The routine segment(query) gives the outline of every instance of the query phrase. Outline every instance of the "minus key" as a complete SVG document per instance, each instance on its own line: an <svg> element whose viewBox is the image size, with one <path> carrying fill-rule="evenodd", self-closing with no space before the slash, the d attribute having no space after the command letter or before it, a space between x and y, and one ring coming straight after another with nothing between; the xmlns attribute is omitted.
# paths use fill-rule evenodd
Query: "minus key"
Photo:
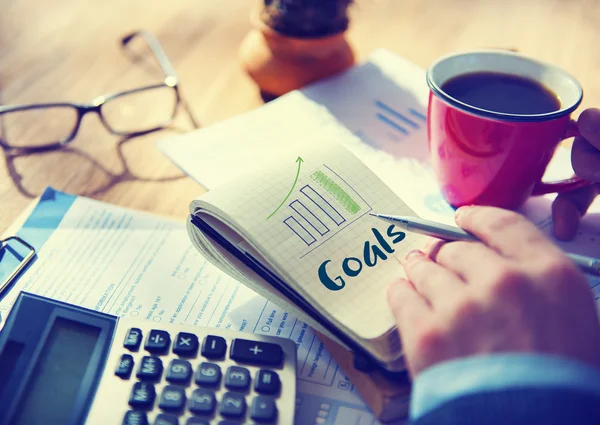
<svg viewBox="0 0 600 425"><path fill-rule="evenodd" d="M207 335L204 340L202 346L201 351L201 355L209 359L219 359L224 358L226 351L227 347L227 343L223 337L211 335Z"/></svg>

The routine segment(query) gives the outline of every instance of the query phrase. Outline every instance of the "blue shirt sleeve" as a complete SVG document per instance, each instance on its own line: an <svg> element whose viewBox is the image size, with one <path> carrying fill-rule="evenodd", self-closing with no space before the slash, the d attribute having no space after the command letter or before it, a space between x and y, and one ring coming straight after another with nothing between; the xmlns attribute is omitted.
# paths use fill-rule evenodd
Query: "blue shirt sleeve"
<svg viewBox="0 0 600 425"><path fill-rule="evenodd" d="M600 370L573 359L549 355L514 353L516 354L503 354L475 356L448 361L431 367L420 373L413 384L412 396L410 408L410 418L415 420L447 402L458 397L486 391L497 391L516 387L543 388L551 387L592 392L600 397Z"/></svg>

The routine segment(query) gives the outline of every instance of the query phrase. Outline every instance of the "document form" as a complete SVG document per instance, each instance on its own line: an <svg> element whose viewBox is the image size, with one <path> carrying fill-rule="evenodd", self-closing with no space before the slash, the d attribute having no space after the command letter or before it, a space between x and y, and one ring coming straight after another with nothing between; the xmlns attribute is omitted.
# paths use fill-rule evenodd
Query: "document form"
<svg viewBox="0 0 600 425"><path fill-rule="evenodd" d="M38 257L8 294L0 302L1 317L6 317L20 290L24 290L122 317L144 318L157 323L181 323L201 326L232 329L294 339L298 347L298 390L296 420L301 425L342 424L373 425L377 422L348 379L318 339L310 327L223 273L204 259L191 244L183 223L110 205L86 198L68 195L48 188L18 234L38 249Z"/></svg>

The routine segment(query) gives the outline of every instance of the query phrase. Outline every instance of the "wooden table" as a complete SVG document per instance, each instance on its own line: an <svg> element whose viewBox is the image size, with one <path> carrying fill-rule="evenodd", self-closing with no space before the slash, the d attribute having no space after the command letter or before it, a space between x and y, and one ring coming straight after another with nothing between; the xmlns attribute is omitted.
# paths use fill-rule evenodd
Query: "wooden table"
<svg viewBox="0 0 600 425"><path fill-rule="evenodd" d="M157 81L158 75L151 67L132 62L120 49L118 41L122 35L141 28L149 30L158 37L181 78L183 93L201 124L207 125L262 104L257 89L239 67L236 50L249 27L249 15L255 0L125 0L63 0L50 2L39 0L3 0L0 16L0 100L4 104L59 101L86 102L98 95ZM528 55L557 64L575 75L585 88L584 106L600 105L600 1L592 0L358 0L353 10L350 35L361 59L378 46L387 48L425 67L438 56L456 50L486 47L515 48ZM184 114L179 115L175 128L128 140L122 140L108 133L95 116L86 117L77 139L67 149L26 156L3 156L0 166L0 231L5 229L26 206L49 185L61 190L133 208L184 218L191 199L202 192L202 188L184 175L157 150L155 141L176 131L185 131L191 128Z"/></svg>

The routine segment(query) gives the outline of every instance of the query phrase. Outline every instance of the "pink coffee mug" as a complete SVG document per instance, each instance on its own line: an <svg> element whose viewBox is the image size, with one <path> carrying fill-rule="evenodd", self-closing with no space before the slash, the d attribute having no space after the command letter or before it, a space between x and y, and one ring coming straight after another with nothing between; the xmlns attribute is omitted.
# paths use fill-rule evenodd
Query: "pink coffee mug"
<svg viewBox="0 0 600 425"><path fill-rule="evenodd" d="M454 54L440 58L427 69L427 82L430 88L427 122L428 128L429 149L433 166L442 194L453 207L465 205L488 205L517 210L529 196L570 190L585 186L588 182L576 177L556 182L546 183L541 180L558 144L564 139L578 135L577 127L569 116L581 103L583 92L581 86L574 77L559 68L523 56L515 52L499 50L486 50ZM449 79L473 72L490 72L506 74L533 79L554 93L560 101L560 109L547 113L532 115L504 113L479 108L456 99L445 93L442 87Z"/></svg>

